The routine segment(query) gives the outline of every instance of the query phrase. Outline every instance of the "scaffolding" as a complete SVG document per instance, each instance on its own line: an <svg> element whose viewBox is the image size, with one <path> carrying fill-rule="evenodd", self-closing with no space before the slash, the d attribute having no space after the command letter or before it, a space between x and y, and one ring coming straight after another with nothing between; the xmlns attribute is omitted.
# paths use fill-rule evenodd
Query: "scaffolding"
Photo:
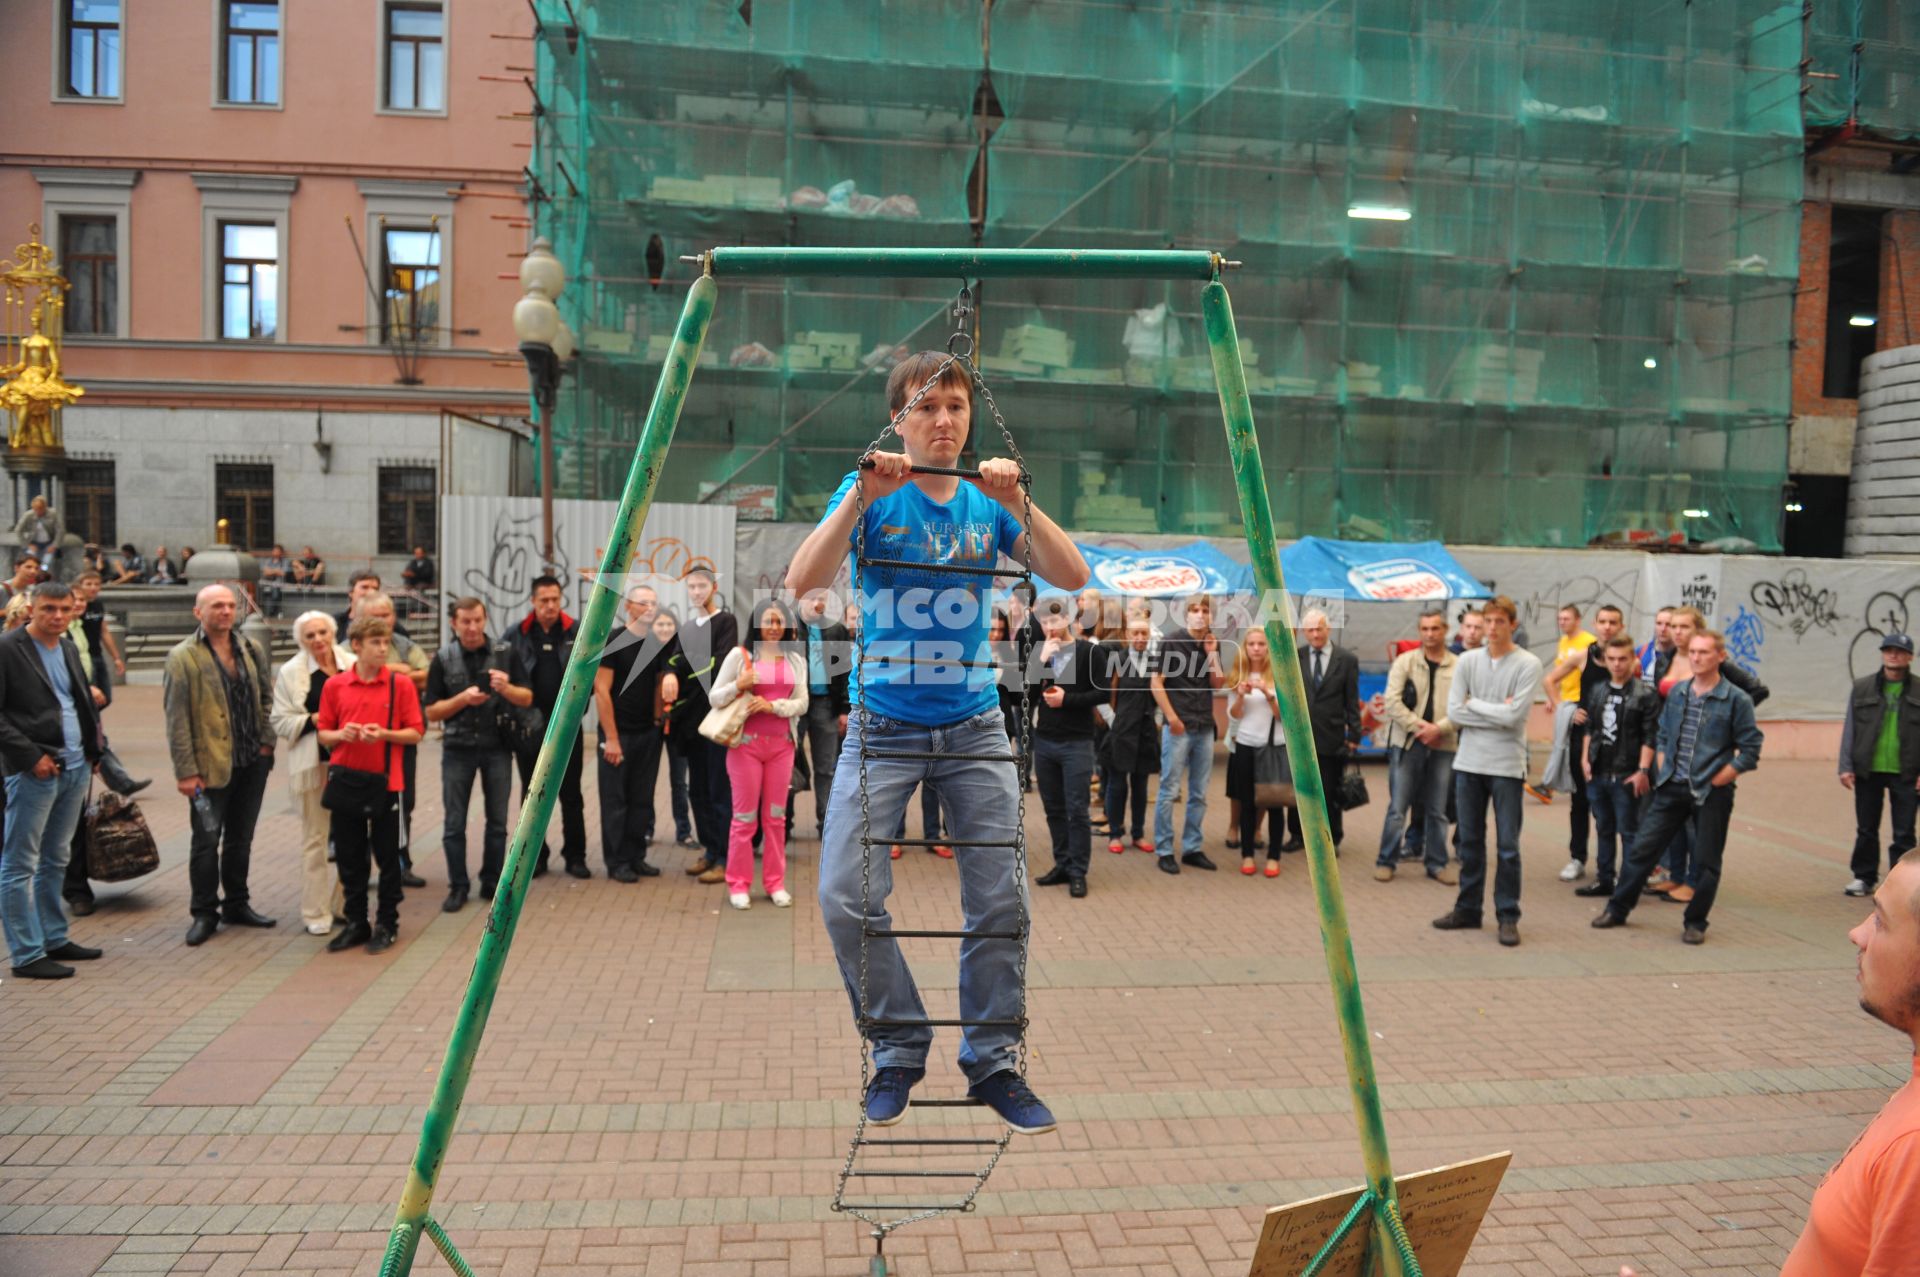
<svg viewBox="0 0 1920 1277"><path fill-rule="evenodd" d="M1791 327L1802 183L1802 5L1770 3L1595 5L1584 0L762 0L665 0L639 7L538 0L533 216L582 286L564 303L584 349L558 407L557 492L594 498L618 492L689 276L681 255L714 240L765 246L1215 248L1246 263L1240 320L1279 534L1562 546L1631 539L1740 540L1776 550L1787 459ZM1202 319L1190 296L1157 281L993 280L980 306L982 371L1017 390L1043 429L1030 456L1035 496L1083 531L1216 533L1234 526L1229 460L1213 429ZM849 393L946 312L944 295L925 281L842 278L761 280L718 321L702 369L713 398L692 406L664 481L675 498L769 505L785 520L817 519L852 450L873 433L872 394Z"/></svg>

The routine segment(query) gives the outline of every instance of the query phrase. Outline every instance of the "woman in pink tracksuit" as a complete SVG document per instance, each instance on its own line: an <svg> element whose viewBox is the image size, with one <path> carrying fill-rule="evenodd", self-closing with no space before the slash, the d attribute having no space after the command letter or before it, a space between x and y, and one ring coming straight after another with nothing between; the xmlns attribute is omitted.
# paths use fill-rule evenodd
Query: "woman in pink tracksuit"
<svg viewBox="0 0 1920 1277"><path fill-rule="evenodd" d="M764 822L762 857L764 886L776 907L790 907L792 897L785 889L786 802L791 781L795 749L792 723L807 711L808 681L804 657L794 648L792 622L779 602L768 602L756 618L747 637L753 648L740 647L728 652L710 689L710 704L723 708L742 695L753 698L740 742L728 751L727 764L734 804L726 873L731 905L737 909L749 909L754 862L753 841L757 826Z"/></svg>

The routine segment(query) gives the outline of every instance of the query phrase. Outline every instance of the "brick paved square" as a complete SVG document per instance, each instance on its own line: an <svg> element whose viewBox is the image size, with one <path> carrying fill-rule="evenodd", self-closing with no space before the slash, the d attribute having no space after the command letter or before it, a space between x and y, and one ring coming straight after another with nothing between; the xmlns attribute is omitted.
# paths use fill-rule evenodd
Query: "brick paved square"
<svg viewBox="0 0 1920 1277"><path fill-rule="evenodd" d="M1382 801L1351 815L1342 869L1397 1168L1405 1172L1511 1147L1515 1161L1465 1270L1469 1274L1665 1274L1776 1273L1821 1175L1907 1073L1905 1043L1858 1012L1847 931L1863 904L1843 897L1851 806L1823 763L1776 763L1742 786L1710 943L1682 947L1676 907L1649 901L1623 932L1591 932L1591 906L1562 885L1566 807L1526 807L1523 948L1428 928L1452 893L1415 876L1380 885L1370 878ZM163 869L141 882L99 888L100 910L74 930L109 956L56 987L0 979L0 1267L32 1254L33 1273L373 1274L486 915L441 913L437 746L423 749L415 856L430 887L409 893L392 953L331 955L297 926L296 822L276 781L255 846L254 898L282 924L186 949L185 803L168 790L155 688L128 688L109 722L128 765L158 782L143 804L163 848ZM533 882L440 1184L435 1210L481 1275L864 1273L871 1242L827 1209L855 1107L858 1048L812 897L817 843L793 845L794 909L738 911L679 873L690 852L660 848L664 876L627 887L596 877ZM1279 880L1190 872L1167 879L1146 855L1097 855L1087 900L1036 889L1030 1076L1063 1120L1059 1134L1015 1141L969 1215L903 1230L887 1246L903 1274L1244 1274L1265 1208L1357 1182L1360 1163L1304 864L1290 856ZM902 926L942 926L958 915L953 864L912 850L897 867ZM954 1005L952 947L923 941L913 959L932 1006ZM937 1041L927 1094L960 1092L949 1035ZM963 1135L979 1124L966 1110L918 1110L914 1127ZM1218 859L1226 806L1216 796L1207 823ZM1045 842L1037 801L1027 809L1029 836ZM445 1270L424 1248L416 1272Z"/></svg>

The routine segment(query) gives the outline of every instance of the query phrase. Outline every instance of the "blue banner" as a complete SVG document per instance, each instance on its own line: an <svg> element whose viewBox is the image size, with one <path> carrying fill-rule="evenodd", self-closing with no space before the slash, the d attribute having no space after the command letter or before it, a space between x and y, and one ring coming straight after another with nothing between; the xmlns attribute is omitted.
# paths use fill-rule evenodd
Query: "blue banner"
<svg viewBox="0 0 1920 1277"><path fill-rule="evenodd" d="M1419 601L1491 597L1491 591L1458 563L1440 542L1398 543L1353 542L1307 537L1282 550L1281 563L1290 594L1378 602Z"/></svg>
<svg viewBox="0 0 1920 1277"><path fill-rule="evenodd" d="M1078 545L1092 573L1086 587L1098 589L1104 594L1149 598L1179 598L1200 593L1219 595L1254 591L1255 583L1251 566L1236 562L1205 541L1196 541L1184 546L1155 550L1117 549ZM1041 593L1060 593L1057 588L1042 582Z"/></svg>

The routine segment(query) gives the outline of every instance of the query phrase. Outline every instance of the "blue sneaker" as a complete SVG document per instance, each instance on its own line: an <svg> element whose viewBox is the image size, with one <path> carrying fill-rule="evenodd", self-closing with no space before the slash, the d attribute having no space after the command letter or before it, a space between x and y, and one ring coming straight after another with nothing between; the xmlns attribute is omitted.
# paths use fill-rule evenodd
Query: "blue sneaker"
<svg viewBox="0 0 1920 1277"><path fill-rule="evenodd" d="M912 1069L901 1066L888 1066L878 1069L869 1086L866 1098L866 1118L871 1125L888 1126L898 1123L905 1116L910 1089L925 1077L925 1069Z"/></svg>
<svg viewBox="0 0 1920 1277"><path fill-rule="evenodd" d="M1015 1132L1032 1135L1050 1132L1056 1129L1056 1121L1049 1109L1037 1098L1020 1075L1012 1070L1002 1070L969 1088L969 1095L982 1101L996 1112Z"/></svg>

